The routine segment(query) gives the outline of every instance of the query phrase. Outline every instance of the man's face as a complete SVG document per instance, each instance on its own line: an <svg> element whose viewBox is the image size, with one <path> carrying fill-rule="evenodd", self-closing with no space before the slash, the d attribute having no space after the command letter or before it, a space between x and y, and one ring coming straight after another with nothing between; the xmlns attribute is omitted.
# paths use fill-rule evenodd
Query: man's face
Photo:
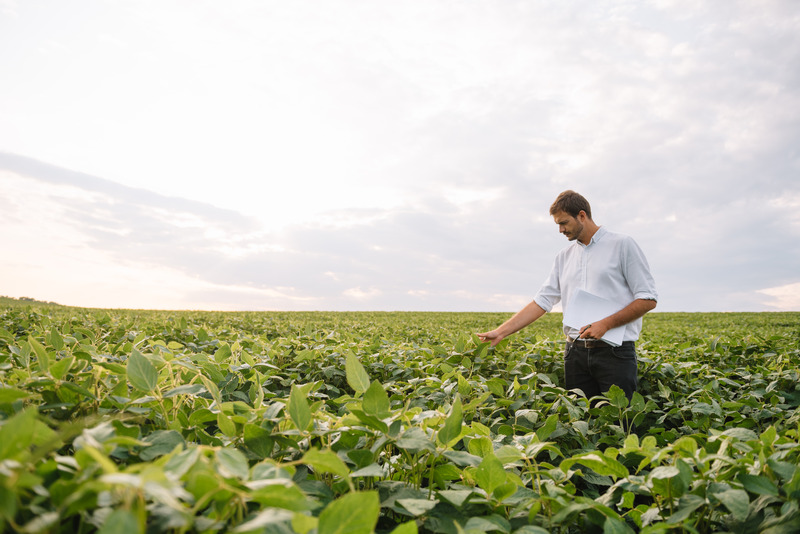
<svg viewBox="0 0 800 534"><path fill-rule="evenodd" d="M554 220L559 227L559 232L561 233L571 241L578 239L584 229L584 225L581 221L583 212L579 213L577 218L572 216L565 212L559 211L553 215Z"/></svg>

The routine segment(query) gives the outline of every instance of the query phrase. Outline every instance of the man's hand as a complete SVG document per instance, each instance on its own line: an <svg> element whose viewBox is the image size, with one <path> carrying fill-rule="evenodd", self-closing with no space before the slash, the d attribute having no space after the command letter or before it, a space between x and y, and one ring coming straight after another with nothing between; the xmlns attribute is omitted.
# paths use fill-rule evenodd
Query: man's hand
<svg viewBox="0 0 800 534"><path fill-rule="evenodd" d="M622 326L641 317L656 307L656 301L648 299L636 299L621 310L603 319L584 326L580 330L579 338L588 339L601 339L609 329Z"/></svg>
<svg viewBox="0 0 800 534"><path fill-rule="evenodd" d="M609 329L606 325L605 320L601 320L587 325L582 327L580 330L579 338L586 339L601 339Z"/></svg>
<svg viewBox="0 0 800 534"><path fill-rule="evenodd" d="M490 342L492 347L496 346L499 343L506 337L518 331L533 322L546 313L534 300L524 308L518 312L512 317L497 328L491 331L476 334L482 342Z"/></svg>
<svg viewBox="0 0 800 534"><path fill-rule="evenodd" d="M482 342L490 342L492 347L496 346L504 337L496 330L487 332L481 333L476 334Z"/></svg>

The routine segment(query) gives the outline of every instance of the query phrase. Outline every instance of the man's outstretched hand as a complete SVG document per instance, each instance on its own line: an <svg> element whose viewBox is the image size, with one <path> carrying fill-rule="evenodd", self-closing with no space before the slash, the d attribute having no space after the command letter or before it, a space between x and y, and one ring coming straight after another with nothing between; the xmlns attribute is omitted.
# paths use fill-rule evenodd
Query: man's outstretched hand
<svg viewBox="0 0 800 534"><path fill-rule="evenodd" d="M476 334L482 342L490 342L492 347L496 346L504 337L496 330L487 332L481 333Z"/></svg>

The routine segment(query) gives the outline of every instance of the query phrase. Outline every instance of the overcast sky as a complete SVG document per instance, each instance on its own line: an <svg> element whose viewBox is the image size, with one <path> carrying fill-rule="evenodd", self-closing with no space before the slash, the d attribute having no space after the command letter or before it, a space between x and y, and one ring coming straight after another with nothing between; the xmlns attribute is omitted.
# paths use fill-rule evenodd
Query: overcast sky
<svg viewBox="0 0 800 534"><path fill-rule="evenodd" d="M595 223L635 237L650 261L660 296L658 311L745 311L800 310L800 6L796 0L505 1L251 0L211 1L169 0L0 0L0 294L91 307L239 310L384 310L515 311L532 299L566 242L547 210L562 189L578 190L591 201Z"/></svg>

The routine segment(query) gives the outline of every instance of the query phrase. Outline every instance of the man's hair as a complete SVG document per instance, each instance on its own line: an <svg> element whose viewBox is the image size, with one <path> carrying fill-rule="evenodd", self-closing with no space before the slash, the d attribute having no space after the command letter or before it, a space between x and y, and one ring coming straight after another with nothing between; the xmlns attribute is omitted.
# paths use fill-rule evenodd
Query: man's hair
<svg viewBox="0 0 800 534"><path fill-rule="evenodd" d="M551 206L549 212L551 216L558 212L565 212L576 219L580 211L584 211L588 219L592 220L590 204L583 196L571 190L566 190L560 194Z"/></svg>

